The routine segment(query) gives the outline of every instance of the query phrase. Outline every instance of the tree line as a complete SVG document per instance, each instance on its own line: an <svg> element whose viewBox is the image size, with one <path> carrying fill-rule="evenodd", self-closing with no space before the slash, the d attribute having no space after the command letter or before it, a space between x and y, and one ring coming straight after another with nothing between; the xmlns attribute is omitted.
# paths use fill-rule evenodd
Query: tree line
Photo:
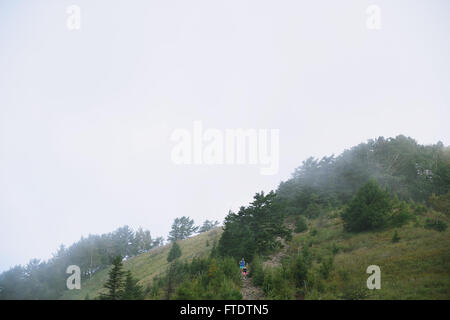
<svg viewBox="0 0 450 320"><path fill-rule="evenodd" d="M77 242L68 247L62 245L48 262L33 258L26 266L18 265L0 274L0 299L57 299L66 288L66 268L70 265L76 265L80 267L82 280L89 278L95 273L110 266L118 255L126 259L146 252L156 247L163 245L164 241L162 237L152 238L149 230L139 229L135 231L126 225L112 232L100 235L91 235L82 238Z"/></svg>

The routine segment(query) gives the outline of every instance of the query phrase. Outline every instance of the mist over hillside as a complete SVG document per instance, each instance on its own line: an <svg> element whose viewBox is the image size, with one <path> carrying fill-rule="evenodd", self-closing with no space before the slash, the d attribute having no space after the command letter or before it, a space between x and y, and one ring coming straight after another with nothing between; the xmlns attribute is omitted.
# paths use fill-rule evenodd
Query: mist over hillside
<svg viewBox="0 0 450 320"><path fill-rule="evenodd" d="M242 256L259 268L259 278L265 274L260 264L274 254L284 254L295 247L303 252L306 260L289 262L287 268L313 268L308 247L312 247L315 240L295 235L307 231L312 234L331 232L329 223L339 225L346 238L358 238L358 232L390 233L395 228L432 228L444 232L445 240L439 253L447 263L449 246L447 228L450 200L450 149L440 142L426 146L418 144L414 139L403 136L386 139L382 137L358 145L337 156L332 155L321 159L308 158L294 172L291 179L281 182L277 190L266 194L257 192L250 206L244 206L236 213L230 212L225 219L221 236L204 244L190 247L191 255L177 258L174 264L164 264L146 275L145 269L154 270L154 261L150 252L169 252L158 249L166 242L160 237L153 239L149 231L140 229L135 231L126 226L108 234L88 236L67 248L62 246L49 261L32 260L25 266L17 266L0 275L1 299L56 299L67 296L66 279L66 268L70 265L80 266L83 287L95 279L97 295L101 286L97 272L104 281L112 262L117 255L123 258L132 270L139 270L137 281L145 285L146 298L169 298L173 295L183 298L214 298L214 292L228 291L222 298L243 298L239 294L239 281L232 266ZM194 227L194 221L185 216L174 221L166 251L173 244L191 237L196 232L202 234L216 227L219 222L205 221L201 227ZM217 270L229 270L222 275L230 284L217 287L211 293L197 297L192 292L205 290L188 285L212 267L211 263L218 263ZM380 206L371 214L372 199L347 222L348 212L368 183L373 183L374 192L385 198L385 216ZM267 297L290 298L300 295L304 297L311 294L294 287L291 292L277 294L266 292ZM181 276L176 274L190 272L191 267L187 263L204 265L197 273ZM161 292L172 275L177 278L166 295ZM331 238L322 239L332 247L335 255L340 251L338 242L330 242ZM285 281L294 275L280 275ZM260 286L264 284L263 280L255 280ZM179 286L184 290L182 295L177 291ZM417 249L424 247L428 246L421 242ZM376 217L377 224L368 224ZM308 279L305 270L303 282ZM359 219L362 225L354 225ZM141 267L135 267L138 260ZM348 229L349 223L355 226Z"/></svg>

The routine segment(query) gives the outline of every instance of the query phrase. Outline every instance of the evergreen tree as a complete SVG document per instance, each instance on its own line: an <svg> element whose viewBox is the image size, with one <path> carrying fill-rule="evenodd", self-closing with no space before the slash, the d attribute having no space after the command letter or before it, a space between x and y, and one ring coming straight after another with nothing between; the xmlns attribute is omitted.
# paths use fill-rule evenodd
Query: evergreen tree
<svg viewBox="0 0 450 320"><path fill-rule="evenodd" d="M169 234L168 240L171 241L182 240L187 238L197 231L198 227L194 227L194 220L189 218L190 217L183 216L183 217L175 219L172 225L172 228Z"/></svg>
<svg viewBox="0 0 450 320"><path fill-rule="evenodd" d="M122 260L122 256L116 256L113 261L113 265L111 270L109 272L109 278L104 286L104 288L108 290L108 292L99 296L103 300L117 300L121 299L123 293L124 281L123 277L124 275Z"/></svg>
<svg viewBox="0 0 450 320"><path fill-rule="evenodd" d="M221 256L231 256L237 259L245 256L250 262L255 254L265 254L276 248L280 243L278 237L289 240L291 235L289 230L283 225L284 215L284 207L282 202L277 197L276 193L272 191L266 195L262 192L255 195L254 200L248 207L241 207L237 214L230 212L225 219L224 231L219 241L218 250Z"/></svg>
<svg viewBox="0 0 450 320"><path fill-rule="evenodd" d="M389 194L381 189L375 180L370 180L360 189L342 214L342 216L344 223L344 228L348 231L361 231L377 229L384 227L387 222L392 209L392 205L390 199Z"/></svg>
<svg viewBox="0 0 450 320"><path fill-rule="evenodd" d="M142 288L140 285L137 285L137 280L133 278L133 277L130 271L126 271L126 278L125 280L123 293L121 297L122 300L143 300L144 296Z"/></svg>
<svg viewBox="0 0 450 320"><path fill-rule="evenodd" d="M169 252L167 259L168 262L170 262L178 258L182 255L182 252L180 247L176 241L174 241L172 245L171 249Z"/></svg>

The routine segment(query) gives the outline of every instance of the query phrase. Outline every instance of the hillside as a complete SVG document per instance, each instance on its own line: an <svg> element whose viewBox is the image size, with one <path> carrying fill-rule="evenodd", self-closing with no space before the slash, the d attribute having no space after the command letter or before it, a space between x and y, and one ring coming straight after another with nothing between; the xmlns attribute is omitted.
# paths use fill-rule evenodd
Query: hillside
<svg viewBox="0 0 450 320"><path fill-rule="evenodd" d="M124 262L124 269L132 272L134 277L139 280L138 284L146 288L151 285L152 279L156 276L165 272L169 265L167 258L170 248L170 243L135 257L131 258ZM182 251L182 255L179 259L183 261L189 261L196 257L200 257L208 254L213 246L214 242L218 240L222 232L221 228L214 229L179 242ZM109 269L105 269L94 274L91 279L82 282L80 290L68 290L62 295L61 299L70 300L76 300L85 299L87 294L91 300L98 296L107 278Z"/></svg>
<svg viewBox="0 0 450 320"><path fill-rule="evenodd" d="M292 240L285 242L284 247L263 257L264 275L276 273L287 266L289 259L295 258L308 245L313 261L309 272L315 279L314 288L307 288L302 296L292 291L278 292L276 287L271 291L263 290L264 285L260 286L252 284L252 277L242 282L243 299L450 299L450 231L441 232L424 228L425 215L418 217L416 221L397 228L400 239L397 243L392 243L393 229L374 232L348 233L343 230L342 219L334 211L308 221L308 230L299 233L293 232ZM166 245L123 262L125 269L131 270L144 288L151 287L152 279L157 275L164 274L169 265L166 259L171 245ZM210 252L213 242L218 240L222 232L221 227L179 242L182 252L181 260L189 261L195 257L205 256ZM108 269L95 274L92 279L83 282L81 290L66 291L61 299L85 299L87 293L91 299L97 296L106 280ZM366 283L368 276L365 269L370 265L378 265L381 269L381 282L382 286L380 290L367 290ZM322 279L319 274L321 265L329 256L334 256L331 270L327 279ZM293 228L293 218L287 218L286 225ZM445 222L450 223L450 219L444 218ZM286 285L284 290L289 289Z"/></svg>
<svg viewBox="0 0 450 320"><path fill-rule="evenodd" d="M313 260L312 266L308 273L315 274L316 282L313 289L306 288L304 298L309 299L450 299L450 231L439 232L435 230L424 228L425 216L418 216L416 221L395 229L366 232L354 234L343 231L342 219L331 212L310 222L309 230L301 233L294 233L292 241L288 245L285 253L280 260L282 261L290 257L295 257L304 246L309 245ZM378 265L381 270L381 290L367 290L366 281L369 276L365 270L370 265ZM320 275L320 269L323 261L334 255L333 262L328 278L324 279ZM397 229L400 240L396 243L392 242L393 234ZM449 224L450 220L447 216L444 220Z"/></svg>
<svg viewBox="0 0 450 320"><path fill-rule="evenodd" d="M281 182L278 188L269 192L257 192L249 204L240 206L237 212L229 211L221 228L206 228L211 221L205 221L204 233L190 237L197 228L189 217L176 218L168 239L186 239L179 242L182 255L168 264L167 259L172 244L161 246L162 238L153 239L148 230L133 231L127 225L107 234L89 236L66 248L61 248L49 262L31 261L27 266L18 266L0 275L0 299L95 299L103 289L112 263L121 264L121 257L127 257L123 264L142 287L144 295L140 294L131 299L327 299L450 299L450 161L450 149L439 142L433 145L420 145L410 137L398 136L386 139L382 137L359 144L337 156L332 155L321 159L308 158L293 173L291 179ZM82 280L81 290L67 290L65 286L67 277L66 267L74 264L81 266ZM368 290L367 281L370 275L366 271L369 266L378 266L381 273L381 289ZM243 279L237 264L243 256L249 265L249 276ZM124 287L118 279L117 286Z"/></svg>
<svg viewBox="0 0 450 320"><path fill-rule="evenodd" d="M409 137L399 136L394 138L370 140L345 151L340 155L306 160L294 172L291 179L281 183L276 191L256 193L251 203L225 216L224 227L180 242L183 254L179 262L193 261L189 263L175 263L169 273L166 259L169 249L168 245L127 260L124 267L130 270L147 292L146 298L163 299L416 299L450 299L450 233L448 226L450 219L450 149L441 143L424 146ZM84 282L82 290L63 294L63 299L83 299L88 293L90 298L96 297L106 280L107 270L95 273L92 279ZM371 290L367 288L367 268L373 264L381 269L381 289ZM249 264L249 278L242 280L237 265L243 256ZM217 239L217 250L210 254L212 248L206 246L206 239L211 243ZM158 275L158 282L151 280ZM192 260L195 256L204 258Z"/></svg>

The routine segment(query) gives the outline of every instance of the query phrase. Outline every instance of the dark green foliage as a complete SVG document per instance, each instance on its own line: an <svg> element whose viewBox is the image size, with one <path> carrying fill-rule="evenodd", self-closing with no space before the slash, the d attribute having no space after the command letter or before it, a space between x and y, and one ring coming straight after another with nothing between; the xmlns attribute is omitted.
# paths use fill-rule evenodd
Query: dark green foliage
<svg viewBox="0 0 450 320"><path fill-rule="evenodd" d="M366 298L367 298L368 294L369 294L366 286L365 286L360 283L349 283L345 285L341 294L341 298L344 300L362 300Z"/></svg>
<svg viewBox="0 0 450 320"><path fill-rule="evenodd" d="M392 210L392 206L389 194L381 189L376 181L370 180L360 189L342 214L345 230L354 232L378 229L385 227L387 224L389 216Z"/></svg>
<svg viewBox="0 0 450 320"><path fill-rule="evenodd" d="M191 263L181 263L177 260L172 263L165 276L156 281L155 279L151 290L154 298L161 298L158 293L162 288L165 293L163 298L176 299L186 299L190 300L195 299L227 299L234 300L243 298L239 290L240 278L240 274L238 266L235 260L231 258L194 258Z"/></svg>
<svg viewBox="0 0 450 320"><path fill-rule="evenodd" d="M294 281L297 288L302 288L305 284L306 278L307 280L308 270L308 264L303 255L299 255L294 258L290 268L291 275Z"/></svg>
<svg viewBox="0 0 450 320"><path fill-rule="evenodd" d="M265 296L271 299L283 300L287 300L294 299L295 292L289 281L289 278L286 272L283 268L278 267L274 269L269 269L265 271L264 281L262 287Z"/></svg>
<svg viewBox="0 0 450 320"><path fill-rule="evenodd" d="M392 238L392 242L395 243L399 242L400 240L400 236L399 238L398 232L396 229Z"/></svg>
<svg viewBox="0 0 450 320"><path fill-rule="evenodd" d="M264 273L262 261L260 257L259 256L255 256L252 261L251 269L250 267L249 269L249 276L251 277L253 284L257 286L261 286L263 284L264 280Z"/></svg>
<svg viewBox="0 0 450 320"><path fill-rule="evenodd" d="M175 291L176 287L184 280L186 274L188 273L189 267L187 263L183 263L177 260L174 260L170 265L168 269L166 278L164 280L166 288L165 293L166 291L166 299L170 299Z"/></svg>
<svg viewBox="0 0 450 320"><path fill-rule="evenodd" d="M398 203L398 204L393 210L389 223L390 225L396 227L400 227L408 222L412 217L413 216L409 213L409 209L407 204L403 201L402 201Z"/></svg>
<svg viewBox="0 0 450 320"><path fill-rule="evenodd" d="M213 246L210 253L210 258L213 258L218 257L219 253L218 252L217 245L217 241L214 241Z"/></svg>
<svg viewBox="0 0 450 320"><path fill-rule="evenodd" d="M137 284L137 280L133 278L133 277L130 271L127 271L124 286L123 292L121 298L121 300L143 300L144 298L144 294L141 286Z"/></svg>
<svg viewBox="0 0 450 320"><path fill-rule="evenodd" d="M189 218L190 217L183 216L183 217L175 219L172 225L172 229L169 233L168 241L173 241L186 239L187 238L197 231L198 227L194 226L194 220Z"/></svg>
<svg viewBox="0 0 450 320"><path fill-rule="evenodd" d="M219 252L222 256L231 256L237 259L244 257L250 262L255 254L264 254L280 246L277 237L288 239L290 238L290 232L287 228L283 226L284 216L284 206L273 191L266 195L262 192L255 195L254 200L248 207L241 207L237 214L230 212L225 219L224 231L219 242L218 248Z"/></svg>
<svg viewBox="0 0 450 320"><path fill-rule="evenodd" d="M442 232L446 230L448 226L447 225L444 221L437 219L435 219L427 218L425 224L425 228L429 229L433 229L437 231Z"/></svg>
<svg viewBox="0 0 450 320"><path fill-rule="evenodd" d="M317 217L321 214L322 210L322 208L318 203L314 202L311 202L307 207L304 214L309 218L312 219Z"/></svg>
<svg viewBox="0 0 450 320"><path fill-rule="evenodd" d="M421 206L420 204L416 206L414 210L414 214L417 215L422 215L428 211L426 210L428 210L426 206L422 205Z"/></svg>
<svg viewBox="0 0 450 320"><path fill-rule="evenodd" d="M325 279L328 279L329 274L331 271L333 267L333 257L331 256L323 261L320 266L319 268L319 272L321 276Z"/></svg>
<svg viewBox="0 0 450 320"><path fill-rule="evenodd" d="M176 241L174 242L173 243L171 249L168 254L167 261L170 262L178 258L182 255L182 252L180 247Z"/></svg>
<svg viewBox="0 0 450 320"><path fill-rule="evenodd" d="M122 260L122 256L118 256L114 258L112 267L108 274L109 278L104 286L105 289L107 289L107 293L100 294L100 299L105 300L120 300L123 294L124 280L123 278L124 274Z"/></svg>
<svg viewBox="0 0 450 320"><path fill-rule="evenodd" d="M295 230L293 230L297 233L300 233L306 231L308 228L308 224L307 226L306 219L303 217L297 217L296 219L295 226Z"/></svg>
<svg viewBox="0 0 450 320"><path fill-rule="evenodd" d="M331 247L331 251L333 255L336 255L340 250L340 248L335 244L337 243L333 243Z"/></svg>

